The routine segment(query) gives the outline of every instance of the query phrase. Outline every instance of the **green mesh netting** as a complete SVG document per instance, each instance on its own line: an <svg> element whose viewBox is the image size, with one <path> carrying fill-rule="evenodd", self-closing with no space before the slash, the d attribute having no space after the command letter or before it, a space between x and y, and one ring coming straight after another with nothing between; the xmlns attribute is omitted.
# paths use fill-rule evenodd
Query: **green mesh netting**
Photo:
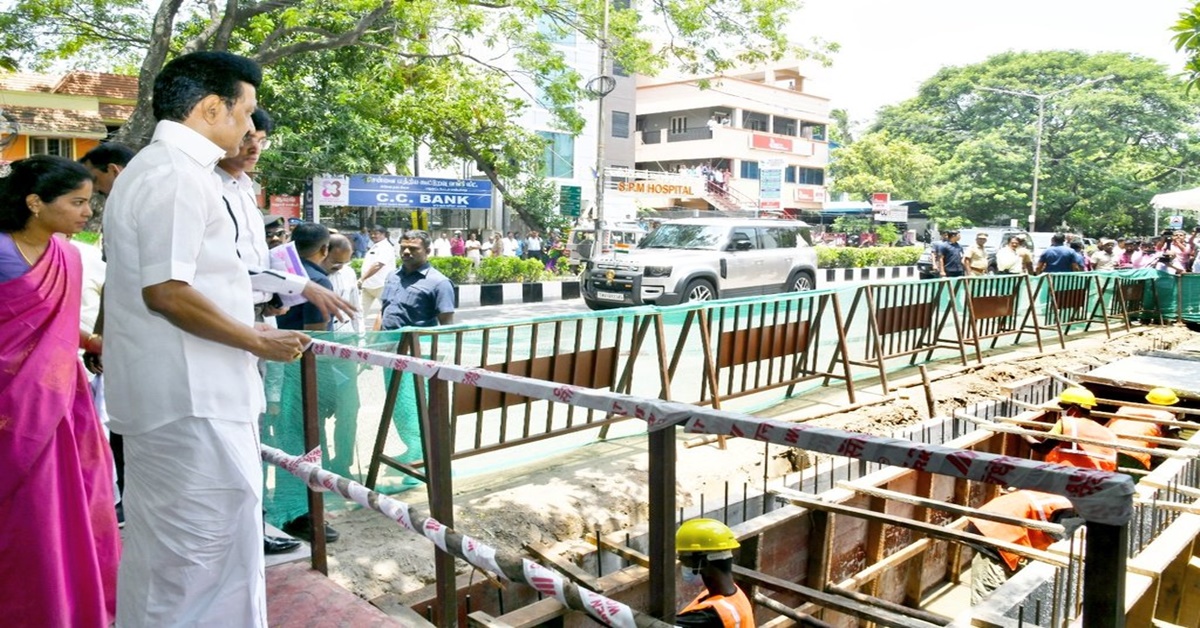
<svg viewBox="0 0 1200 628"><path fill-rule="evenodd" d="M392 374L390 370L319 356L317 362L318 409L321 426L322 465L333 472L360 481L365 481L389 381ZM294 454L304 452L300 364L268 363L264 380L268 405L267 413L263 416L261 434L264 443ZM421 459L420 432L416 410L417 402L412 376L404 373L392 419L394 428L388 434L385 452L407 462ZM289 474L268 465L264 502L267 520L277 527L307 512L307 492L302 482ZM364 333L310 333L315 339L390 352L396 351L401 331ZM376 485L381 492L394 493L419 485L418 481L384 466ZM339 497L326 495L327 508L338 508L346 505Z"/></svg>

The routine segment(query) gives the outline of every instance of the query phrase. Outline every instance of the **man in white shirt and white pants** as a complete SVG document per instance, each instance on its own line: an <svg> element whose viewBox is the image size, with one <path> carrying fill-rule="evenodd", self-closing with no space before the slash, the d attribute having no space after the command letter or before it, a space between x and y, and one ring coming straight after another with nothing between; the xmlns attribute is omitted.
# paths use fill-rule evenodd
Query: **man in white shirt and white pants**
<svg viewBox="0 0 1200 628"><path fill-rule="evenodd" d="M388 237L387 229L380 225L375 225L370 231L369 236L373 243L367 253L361 266L362 272L358 285L362 292L362 314L364 318L370 315L372 307L379 299L382 293L386 278L396 267L397 254Z"/></svg>
<svg viewBox="0 0 1200 628"><path fill-rule="evenodd" d="M125 437L127 530L118 583L118 625L123 628L191 625L266 626L261 504L262 476L256 419L264 409L262 383L256 367L257 358L281 361L298 360L308 339L302 332L255 328L250 277L238 256L235 225L222 201L222 188L214 167L219 159L237 154L251 124L262 70L251 60L227 53L201 52L179 56L166 65L154 81L153 109L157 124L152 141L130 163L112 189L103 223L109 239L106 291L106 390L111 428Z"/></svg>

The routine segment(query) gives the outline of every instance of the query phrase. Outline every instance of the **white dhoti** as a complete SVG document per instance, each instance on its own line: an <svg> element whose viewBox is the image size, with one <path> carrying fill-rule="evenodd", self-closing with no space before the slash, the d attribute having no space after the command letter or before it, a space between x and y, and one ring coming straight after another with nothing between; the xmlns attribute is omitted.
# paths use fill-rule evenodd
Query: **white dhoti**
<svg viewBox="0 0 1200 628"><path fill-rule="evenodd" d="M186 418L143 434L125 436L126 478L125 512L127 523L118 583L117 624L120 628L213 626L266 627L266 611L261 504L262 471L256 423Z"/></svg>

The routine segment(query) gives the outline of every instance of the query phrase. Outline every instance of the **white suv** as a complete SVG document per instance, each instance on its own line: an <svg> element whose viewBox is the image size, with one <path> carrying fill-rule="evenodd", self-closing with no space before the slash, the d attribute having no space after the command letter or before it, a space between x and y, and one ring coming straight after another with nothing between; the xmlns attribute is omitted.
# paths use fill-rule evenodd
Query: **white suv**
<svg viewBox="0 0 1200 628"><path fill-rule="evenodd" d="M808 224L798 221L763 219L695 218L665 222L627 254L594 259L583 280L582 289L585 304L594 309L646 304L670 305L684 302L809 290L815 287L817 262Z"/></svg>

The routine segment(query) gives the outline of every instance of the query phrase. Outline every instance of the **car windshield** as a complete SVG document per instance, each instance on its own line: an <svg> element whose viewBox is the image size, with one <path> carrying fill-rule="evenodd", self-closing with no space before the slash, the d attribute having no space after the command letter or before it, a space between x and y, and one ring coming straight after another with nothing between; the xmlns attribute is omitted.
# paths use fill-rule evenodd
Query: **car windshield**
<svg viewBox="0 0 1200 628"><path fill-rule="evenodd" d="M642 240L637 247L643 249L692 249L717 250L724 241L729 228L724 226L680 224L664 224Z"/></svg>

